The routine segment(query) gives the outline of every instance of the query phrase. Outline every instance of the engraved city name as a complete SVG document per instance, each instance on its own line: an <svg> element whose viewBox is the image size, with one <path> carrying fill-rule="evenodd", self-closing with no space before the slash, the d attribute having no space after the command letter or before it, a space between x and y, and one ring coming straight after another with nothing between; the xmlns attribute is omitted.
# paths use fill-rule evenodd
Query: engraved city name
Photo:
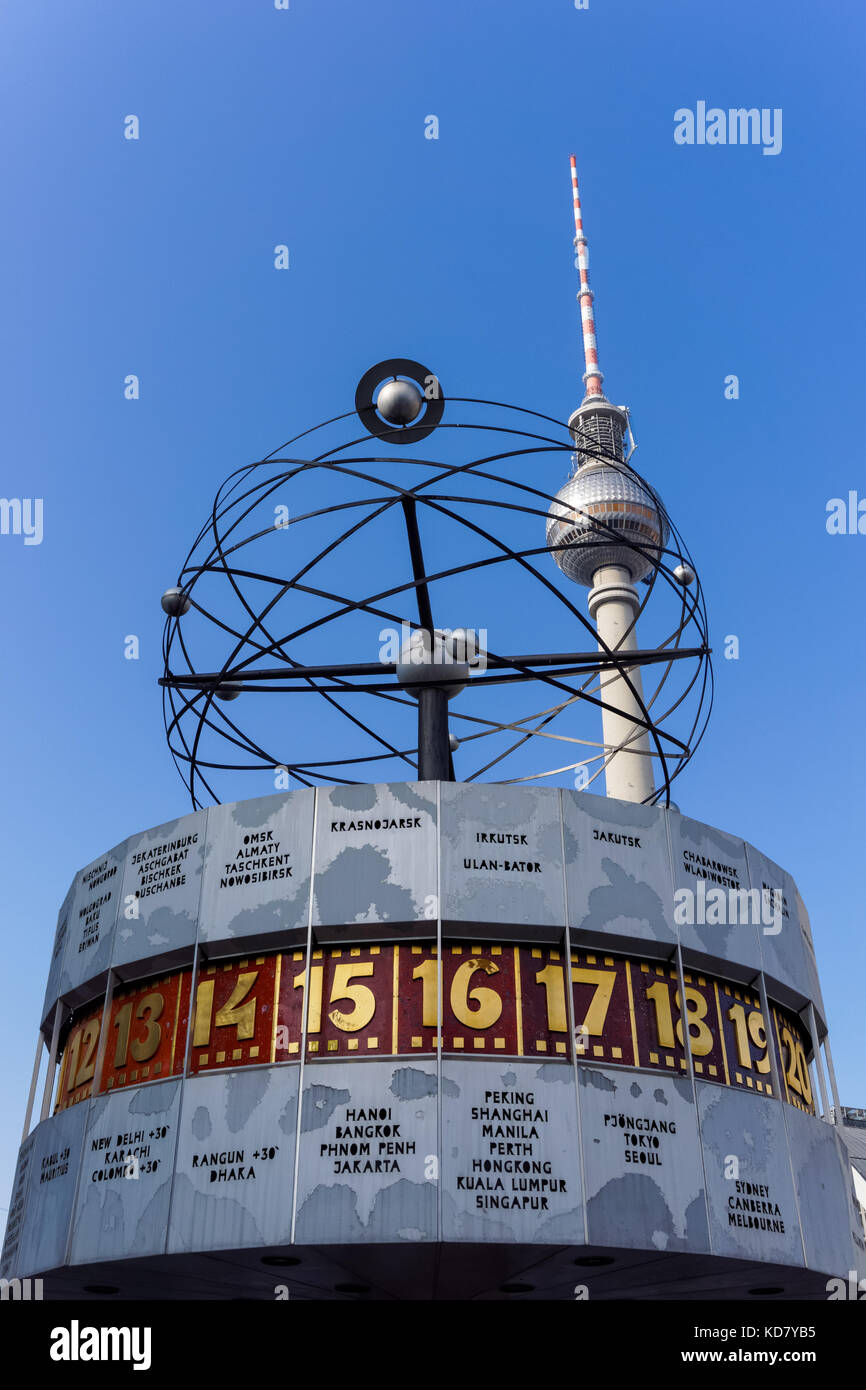
<svg viewBox="0 0 866 1390"><path fill-rule="evenodd" d="M493 859L485 859L477 860L473 858L464 858L463 865L465 869L480 871L542 873L542 867L539 861L516 861Z"/></svg>
<svg viewBox="0 0 866 1390"><path fill-rule="evenodd" d="M422 828L422 817L415 816L402 818L382 818L345 821L330 821L331 833L345 833L357 831L382 830L406 830Z"/></svg>
<svg viewBox="0 0 866 1390"><path fill-rule="evenodd" d="M662 1167L663 1163L659 1135L676 1135L677 1131L676 1121L659 1120L653 1117L634 1117L620 1114L604 1114L604 1128L610 1126L625 1130L625 1140L624 1159L626 1163Z"/></svg>
<svg viewBox="0 0 866 1390"><path fill-rule="evenodd" d="M185 885L187 875L180 870L185 864L192 848L198 841L198 832L141 850L132 856L130 864L138 870L139 886L134 893L136 898L143 898Z"/></svg>
<svg viewBox="0 0 866 1390"><path fill-rule="evenodd" d="M232 863L225 863L225 876L220 878L220 888L228 888L281 880L292 877L292 867L289 862L291 855L287 852L279 853L281 841L273 839L273 829L244 835L242 845L236 850Z"/></svg>
<svg viewBox="0 0 866 1390"><path fill-rule="evenodd" d="M731 887L739 887L739 877L737 869L733 866L720 862L690 850L684 850L682 867L685 872L705 880Z"/></svg>
<svg viewBox="0 0 866 1390"><path fill-rule="evenodd" d="M640 838L619 832L607 831L601 831L593 827L593 838L595 841L626 846L627 847L641 847L641 843Z"/></svg>
<svg viewBox="0 0 866 1390"><path fill-rule="evenodd" d="M483 1104L470 1106L470 1119L480 1126L480 1142L488 1157L471 1159L471 1172L456 1176L456 1190L476 1193L473 1204L477 1210L514 1210L549 1211L551 1198L567 1193L567 1181L554 1173L551 1161L537 1156L536 1145L545 1143L550 1110L537 1106L535 1091L506 1090L483 1092Z"/></svg>
<svg viewBox="0 0 866 1390"><path fill-rule="evenodd" d="M785 1226L779 1205L771 1199L769 1185L752 1183L747 1181L735 1181L736 1192L728 1197L728 1225L785 1234Z"/></svg>
<svg viewBox="0 0 866 1390"><path fill-rule="evenodd" d="M415 1155L416 1143L401 1136L399 1123L393 1123L391 1107L346 1109L344 1123L335 1123L334 1141L320 1143L319 1156L333 1159L333 1169L336 1174L393 1173L402 1172L396 1156Z"/></svg>

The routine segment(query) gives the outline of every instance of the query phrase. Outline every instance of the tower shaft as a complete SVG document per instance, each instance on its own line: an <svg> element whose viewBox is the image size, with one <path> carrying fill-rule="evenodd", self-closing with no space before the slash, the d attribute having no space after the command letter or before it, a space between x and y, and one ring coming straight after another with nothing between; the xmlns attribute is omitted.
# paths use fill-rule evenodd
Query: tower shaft
<svg viewBox="0 0 866 1390"><path fill-rule="evenodd" d="M645 718L640 702L644 699L639 667L625 667L633 690L619 671L603 671L600 682L599 697L606 707L602 711L603 738L606 758L605 779L607 796L638 803L650 800L655 789L649 732L636 722ZM639 598L627 569L616 565L597 570L589 597L589 610L596 623L600 651L606 648L625 654L636 650L638 645L634 619L639 607Z"/></svg>

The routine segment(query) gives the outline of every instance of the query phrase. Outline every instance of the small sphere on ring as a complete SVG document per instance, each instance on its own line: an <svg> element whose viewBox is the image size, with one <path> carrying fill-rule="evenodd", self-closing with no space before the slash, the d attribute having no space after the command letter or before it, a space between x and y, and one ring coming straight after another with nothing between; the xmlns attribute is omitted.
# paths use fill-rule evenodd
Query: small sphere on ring
<svg viewBox="0 0 866 1390"><path fill-rule="evenodd" d="M673 576L676 581L684 586L688 586L694 583L696 576L695 572L691 565L684 562L676 566L673 571Z"/></svg>
<svg viewBox="0 0 866 1390"><path fill-rule="evenodd" d="M190 599L177 587L166 589L161 598L161 606L164 612L170 617L180 617L187 613L191 606Z"/></svg>
<svg viewBox="0 0 866 1390"><path fill-rule="evenodd" d="M416 419L422 408L424 398L419 388L411 382L396 378L382 385L376 400L376 409L389 424L404 426Z"/></svg>
<svg viewBox="0 0 866 1390"><path fill-rule="evenodd" d="M215 694L217 698L223 701L231 701L237 698L242 693L243 687L241 684L232 682L222 682L216 689Z"/></svg>

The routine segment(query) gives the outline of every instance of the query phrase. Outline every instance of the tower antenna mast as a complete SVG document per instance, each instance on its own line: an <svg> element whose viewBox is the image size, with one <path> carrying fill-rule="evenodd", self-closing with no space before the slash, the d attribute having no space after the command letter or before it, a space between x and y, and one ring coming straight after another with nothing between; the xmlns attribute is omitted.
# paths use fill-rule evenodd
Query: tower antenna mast
<svg viewBox="0 0 866 1390"><path fill-rule="evenodd" d="M575 232L574 243L580 277L580 289L577 296L580 307L586 370L583 377L586 399L603 397L602 385L604 377L599 367L593 305L594 296L589 284L588 242L584 232L577 174L576 158L573 153L570 157L574 212Z"/></svg>

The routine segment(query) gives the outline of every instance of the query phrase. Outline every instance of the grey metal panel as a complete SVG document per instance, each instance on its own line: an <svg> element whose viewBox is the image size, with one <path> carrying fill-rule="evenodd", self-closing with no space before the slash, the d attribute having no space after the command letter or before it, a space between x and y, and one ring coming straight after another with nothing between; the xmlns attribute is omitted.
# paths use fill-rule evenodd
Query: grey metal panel
<svg viewBox="0 0 866 1390"><path fill-rule="evenodd" d="M26 1211L19 1247L18 1269L24 1275L33 1275L65 1263L67 1241L81 1159L82 1144L89 1106L85 1101L41 1123L34 1132L35 1142L32 1154Z"/></svg>
<svg viewBox="0 0 866 1390"><path fill-rule="evenodd" d="M759 927L748 913L746 922L732 922L734 902L738 919L741 914L740 900L731 898L731 893L747 893L750 883L744 842L712 827L685 817L676 812L669 812L672 852L674 892L685 889L692 895L691 902L696 920L693 924L683 923L675 907L675 916L682 947L757 969L761 968L762 960L758 933Z"/></svg>
<svg viewBox="0 0 866 1390"><path fill-rule="evenodd" d="M313 829L314 791L302 790L219 806L208 811L207 852L200 912L200 939L205 942L232 939L258 938L271 933L307 929Z"/></svg>
<svg viewBox="0 0 866 1390"><path fill-rule="evenodd" d="M805 1263L781 1103L733 1089L698 1081L697 1088L712 1248L715 1254L796 1265Z"/></svg>
<svg viewBox="0 0 866 1390"><path fill-rule="evenodd" d="M0 1278L12 1279L16 1277L19 1265L18 1256L27 1205L27 1191L33 1151L36 1140L35 1130L27 1138L20 1147L15 1169L2 1250L0 1257Z"/></svg>
<svg viewBox="0 0 866 1390"><path fill-rule="evenodd" d="M75 879L75 890L67 934L67 942L60 979L60 995L65 996L106 970L110 962L116 921L121 894L122 870L127 841L124 841L80 871Z"/></svg>
<svg viewBox="0 0 866 1390"><path fill-rule="evenodd" d="M44 1021L52 1009L59 995L61 973L70 924L76 883L73 879L58 915L46 988L40 1021Z"/></svg>
<svg viewBox="0 0 866 1390"><path fill-rule="evenodd" d="M584 1237L574 1068L553 1063L516 1062L496 1065L492 1062L448 1060L442 1066L442 1240L582 1244Z"/></svg>
<svg viewBox="0 0 866 1390"><path fill-rule="evenodd" d="M299 1065L264 1067L190 1078L184 1085L168 1244L168 1251L208 1250L286 1244L291 1238L292 1196L297 1119Z"/></svg>
<svg viewBox="0 0 866 1390"><path fill-rule="evenodd" d="M827 1017L820 985L816 957L810 925L809 915L802 898L795 884L794 893L797 917L803 939L804 954L806 963L807 992L822 1020L826 1023Z"/></svg>
<svg viewBox="0 0 866 1390"><path fill-rule="evenodd" d="M165 1248L181 1082L177 1079L97 1097L90 1102L81 1169L81 1179L73 1219L70 1264L163 1253ZM132 1163L125 1167L128 1154L138 1159L138 1176L124 1176L124 1171L134 1171Z"/></svg>
<svg viewBox="0 0 866 1390"><path fill-rule="evenodd" d="M127 844L112 962L116 966L164 954L180 947L193 945L195 939L201 882L207 811L191 814L130 837Z"/></svg>
<svg viewBox="0 0 866 1390"><path fill-rule="evenodd" d="M313 918L314 926L335 927L365 923L391 926L422 921L429 932L430 919L436 920L437 863L436 796L434 783L396 783L319 789L317 802Z"/></svg>
<svg viewBox="0 0 866 1390"><path fill-rule="evenodd" d="M435 1063L358 1061L353 1063L314 1063L305 1068L301 1115L295 1239L296 1243L411 1242L436 1241L438 1197L437 1084Z"/></svg>
<svg viewBox="0 0 866 1390"><path fill-rule="evenodd" d="M455 922L509 923L563 927L565 920L560 802L558 792L545 788L444 783L440 784L441 837L442 919Z"/></svg>
<svg viewBox="0 0 866 1390"><path fill-rule="evenodd" d="M808 1266L832 1276L845 1277L850 1269L854 1268L855 1248L849 1216L851 1204L850 1166L832 1126L791 1106L786 1106L785 1113Z"/></svg>
<svg viewBox="0 0 866 1390"><path fill-rule="evenodd" d="M582 1064L578 1069L588 1235L589 1243L660 1250L709 1251L709 1231L692 1085L688 1079L612 1070Z"/></svg>
<svg viewBox="0 0 866 1390"><path fill-rule="evenodd" d="M673 896L664 810L568 790L561 793L566 865L566 883L569 925L577 930L600 935L608 933L676 944L676 930L673 925Z"/></svg>
<svg viewBox="0 0 866 1390"><path fill-rule="evenodd" d="M761 892L763 917L759 933L764 970L800 995L809 997L814 980L806 961L806 943L800 919L800 898L792 876L749 843L746 847L752 888Z"/></svg>

